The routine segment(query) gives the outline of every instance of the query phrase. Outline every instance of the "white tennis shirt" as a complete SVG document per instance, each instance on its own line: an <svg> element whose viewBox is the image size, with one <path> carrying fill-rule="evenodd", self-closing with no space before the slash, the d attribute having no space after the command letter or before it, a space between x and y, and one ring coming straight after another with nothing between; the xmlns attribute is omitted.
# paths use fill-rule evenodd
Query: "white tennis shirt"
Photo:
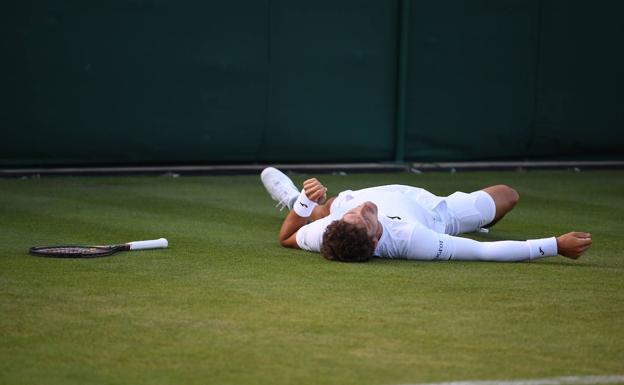
<svg viewBox="0 0 624 385"><path fill-rule="evenodd" d="M296 241L300 248L306 250L320 252L323 234L327 226L335 220L341 219L347 211L367 201L374 202L378 208L378 218L383 228L383 233L373 254L378 257L415 259L420 260L447 260L451 259L515 261L557 255L556 241L554 237L538 240L516 241L479 242L469 239L446 235L449 215L446 203L443 197L439 197L421 188L399 185L388 185L353 191L349 190L341 192L331 205L329 215L300 228L296 234Z"/></svg>

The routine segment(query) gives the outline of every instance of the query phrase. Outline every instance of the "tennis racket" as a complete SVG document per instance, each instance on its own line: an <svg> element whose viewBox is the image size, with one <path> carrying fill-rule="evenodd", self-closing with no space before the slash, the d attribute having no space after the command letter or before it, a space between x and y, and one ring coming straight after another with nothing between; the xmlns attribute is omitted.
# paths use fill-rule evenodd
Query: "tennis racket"
<svg viewBox="0 0 624 385"><path fill-rule="evenodd" d="M60 258L91 258L107 256L120 251L141 250L149 249L168 248L168 241L164 238L153 240L137 241L129 242L124 244L96 246L76 245L39 246L29 248L29 254L38 256Z"/></svg>

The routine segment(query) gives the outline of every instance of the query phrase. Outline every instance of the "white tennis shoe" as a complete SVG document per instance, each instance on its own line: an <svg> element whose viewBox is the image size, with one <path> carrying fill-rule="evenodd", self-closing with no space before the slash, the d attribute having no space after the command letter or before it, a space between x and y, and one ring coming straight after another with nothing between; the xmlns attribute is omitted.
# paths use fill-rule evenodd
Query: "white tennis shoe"
<svg viewBox="0 0 624 385"><path fill-rule="evenodd" d="M300 193L290 178L280 171L272 167L268 167L263 170L261 174L261 179L268 193L271 195L272 199L278 202L276 207L280 206L280 211L286 207L290 210L293 206Z"/></svg>

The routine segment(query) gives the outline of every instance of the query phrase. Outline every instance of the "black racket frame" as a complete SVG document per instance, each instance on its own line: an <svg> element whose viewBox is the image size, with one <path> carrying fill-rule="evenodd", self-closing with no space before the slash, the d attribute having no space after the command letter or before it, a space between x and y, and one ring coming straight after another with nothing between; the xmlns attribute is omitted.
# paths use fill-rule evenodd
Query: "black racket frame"
<svg viewBox="0 0 624 385"><path fill-rule="evenodd" d="M92 246L82 245L64 245L42 246L34 246L29 249L29 254L36 256L55 258L94 258L108 256L120 251L129 250L129 245L125 244L119 245Z"/></svg>

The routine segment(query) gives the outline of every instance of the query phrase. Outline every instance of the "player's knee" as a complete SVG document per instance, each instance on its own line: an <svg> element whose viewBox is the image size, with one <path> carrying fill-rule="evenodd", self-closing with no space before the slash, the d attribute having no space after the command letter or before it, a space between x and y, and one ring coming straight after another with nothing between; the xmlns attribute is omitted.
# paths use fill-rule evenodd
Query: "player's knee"
<svg viewBox="0 0 624 385"><path fill-rule="evenodd" d="M519 195L517 191L513 188L509 186L505 185L500 185L500 191L502 192L501 197L500 206L503 212L503 214L510 211L515 207L519 200Z"/></svg>
<svg viewBox="0 0 624 385"><path fill-rule="evenodd" d="M497 215L501 216L510 210L518 203L519 199L519 195L517 191L513 188L507 185L501 185L497 185L484 189L484 190L492 196L496 206Z"/></svg>
<svg viewBox="0 0 624 385"><path fill-rule="evenodd" d="M511 209L512 208L518 203L520 197L518 192L513 188L509 186L505 185L504 185L507 190L508 201Z"/></svg>

